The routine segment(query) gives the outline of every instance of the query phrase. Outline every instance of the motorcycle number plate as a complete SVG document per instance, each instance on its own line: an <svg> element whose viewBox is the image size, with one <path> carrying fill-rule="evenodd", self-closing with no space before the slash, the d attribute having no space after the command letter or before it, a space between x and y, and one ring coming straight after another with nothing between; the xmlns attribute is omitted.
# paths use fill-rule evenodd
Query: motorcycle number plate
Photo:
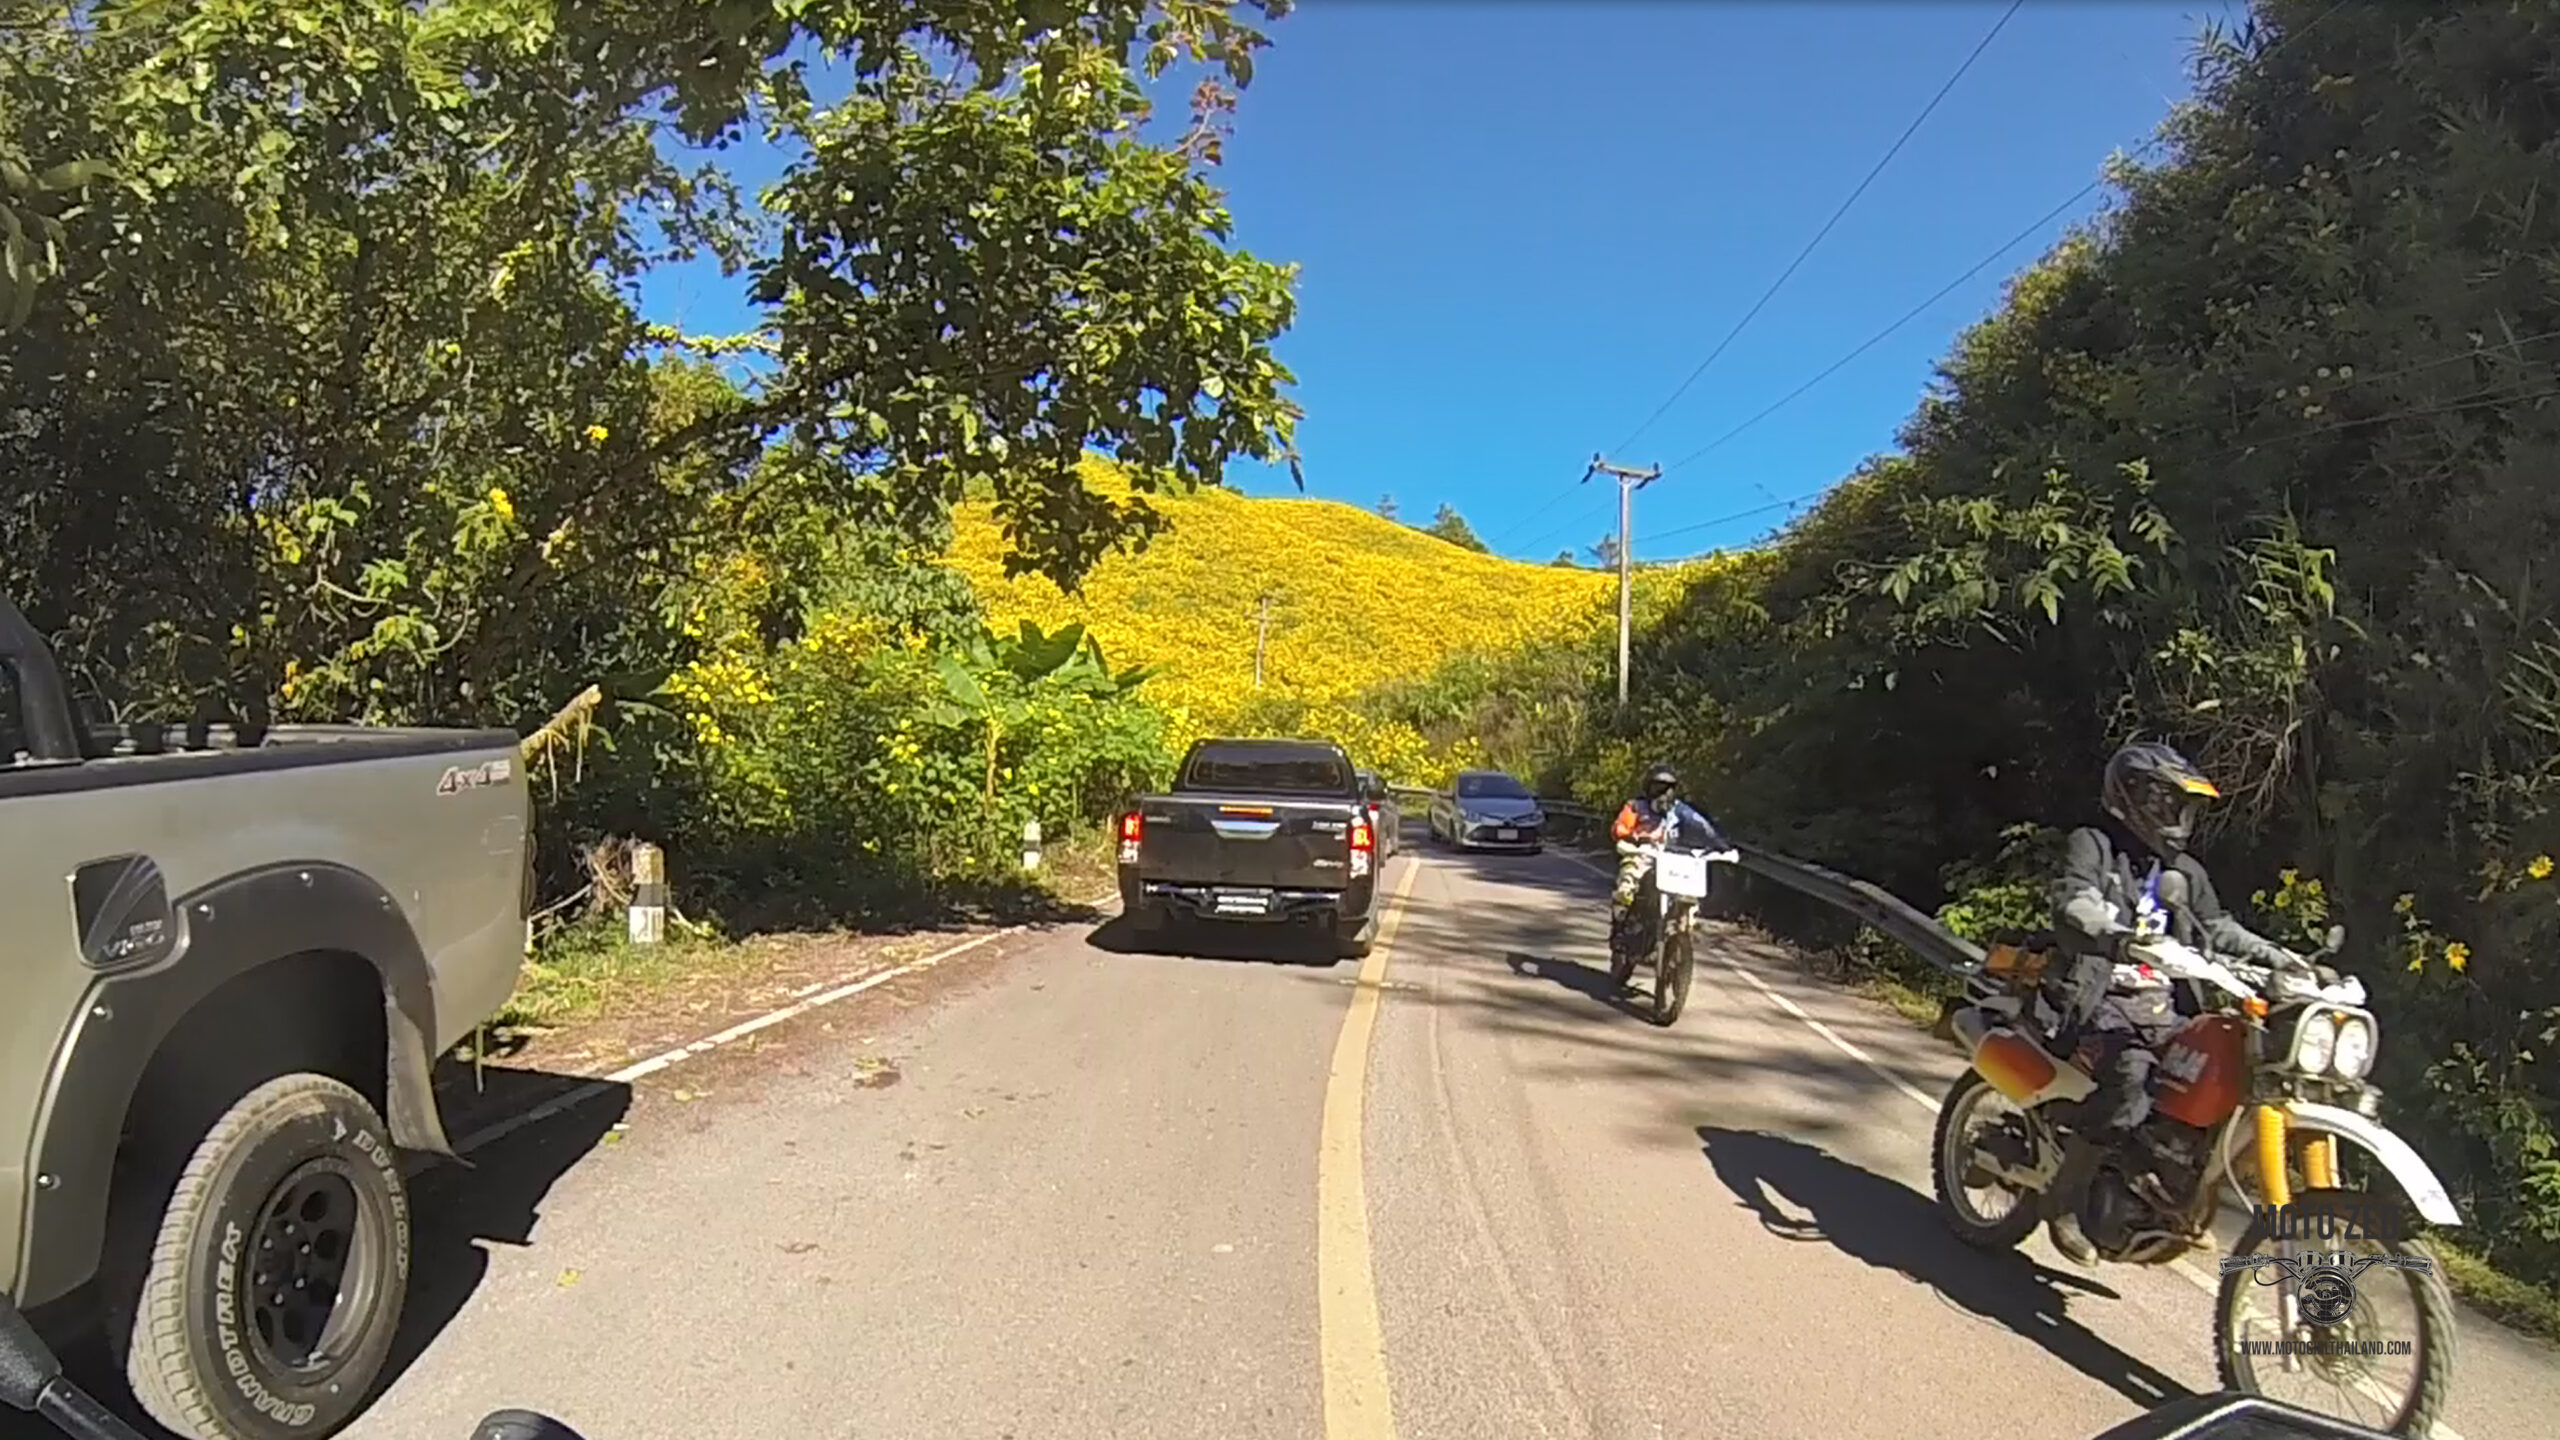
<svg viewBox="0 0 2560 1440"><path fill-rule="evenodd" d="M1707 892L1708 862L1704 856L1665 852L1657 861L1657 884L1663 895L1694 899L1703 898Z"/></svg>

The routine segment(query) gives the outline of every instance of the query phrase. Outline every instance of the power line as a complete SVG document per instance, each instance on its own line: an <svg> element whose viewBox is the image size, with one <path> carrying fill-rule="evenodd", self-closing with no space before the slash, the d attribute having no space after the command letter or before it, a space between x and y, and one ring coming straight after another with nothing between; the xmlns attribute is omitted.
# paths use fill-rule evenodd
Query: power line
<svg viewBox="0 0 2560 1440"><path fill-rule="evenodd" d="M1500 533L1488 539L1488 544L1498 546L1505 537L1515 534L1554 508L1557 504L1579 492L1579 480L1568 486L1554 495L1543 505L1523 520L1515 523Z"/></svg>
<svg viewBox="0 0 2560 1440"><path fill-rule="evenodd" d="M1831 232L1972 67L2025 2L2014 1L1854 189L1770 286L1698 366L1612 453L1623 452L1688 390L1738 337Z"/></svg>
<svg viewBox="0 0 2560 1440"><path fill-rule="evenodd" d="M1721 341L1668 398L1614 450L1622 452L1670 408L1743 332L1851 209L1976 62L2023 4L2023 0L2013 2L1836 210ZM1575 486L1568 486L1523 520L1508 527L1490 542L1497 545L1534 523L1575 491Z"/></svg>
<svg viewBox="0 0 2560 1440"><path fill-rule="evenodd" d="M1518 548L1524 551L1532 551L1542 548L1548 540L1577 529L1582 526L1605 523L1605 515L1592 513L1587 506L1584 511L1577 511L1574 517L1544 532L1536 539Z"/></svg>
<svg viewBox="0 0 2560 1440"><path fill-rule="evenodd" d="M2493 388L2448 401L2408 407L2371 416L2343 418L2265 438L2250 440L2199 457L2192 463L2201 464L2372 425L2383 425L2560 398L2560 385L2539 389L2518 390ZM1790 499L1752 507L1655 533L1656 540L1712 528L1822 498L1836 487L1826 486ZM2371 384L2508 348L2483 346L2370 376L2362 376L2321 393L2325 398L2356 384ZM2155 445L2208 429L2210 424L2187 427L2149 443ZM1713 552L1700 553L1640 563L1662 565L1682 563ZM2558 330L2507 342L2511 346L2560 337Z"/></svg>
<svg viewBox="0 0 2560 1440"><path fill-rule="evenodd" d="M1982 271L2085 199L2106 183L2107 177L2103 172L2093 180L2017 234L1988 254L1927 299L1815 375L1780 399L1704 447L1661 467L1662 472L1667 475L1672 471L1688 464L1721 447L1791 403L1870 350L1972 279ZM2332 4L2298 28L2279 36L2277 42L2256 58L2255 63L2263 65L2305 36L2346 6L2349 0L2333 0ZM1790 501L1777 501L1772 504L1759 506L1714 520L1698 523L1662 533L1666 535L1706 528L1753 515L1802 503L1804 499L1819 496L1824 490L1817 490ZM1526 518L1501 532L1503 536L1514 535L1553 509L1559 503L1575 494L1578 487L1578 478L1576 484L1567 486ZM2015 3L2001 20L1977 47L1974 53L1947 83L1930 103L1932 110L1987 45L2018 7ZM2155 137L2135 147L2128 155L2129 159L2139 159L2166 143L2159 137ZM1706 369L1739 332L1743 325L1738 324L1734 332L1726 338L1690 378L1692 382ZM1782 274L1779 280L1745 318L1741 324L1747 323L1796 267L1791 265L1787 274ZM1551 538L1567 527L1560 526L1551 529L1522 549L1533 550L1540 547L1546 539ZM1798 266L1831 227L1828 223L1824 229L1797 259ZM1647 427L1678 397L1679 392L1675 392L1671 400L1667 400L1646 422ZM1903 140L1907 140L1920 123L1926 119L1930 110L1924 109L1921 115L1904 134ZM2427 364L2447 363L2466 357L2470 352L2460 355L2449 356ZM1877 173L1893 156L1894 151L1888 151L1884 161L1878 162ZM2537 336L2513 342L2519 345L2547 337ZM1843 205L1841 214L1859 197L1854 191L1849 202ZM1592 520L1568 521L1567 526L1579 523L1593 523L1598 517ZM1764 493L1770 493L1755 480L1754 484ZM2362 377L2368 380L2382 379L2390 376ZM2476 353L2486 353L2490 347L2483 346ZM1832 223L1836 224L1841 215L1835 213ZM1876 172L1871 172L1867 181L1872 182ZM1902 142L1897 140L1895 150L1899 149ZM1866 186L1863 182L1859 188L1862 192ZM1684 382L1682 389L1686 390L1688 382Z"/></svg>
<svg viewBox="0 0 2560 1440"><path fill-rule="evenodd" d="M1706 445L1662 467L1667 473L1713 452L1782 409L1928 311L1981 272L2080 203L2107 181L2102 174L1997 247L1933 294L1775 402Z"/></svg>
<svg viewBox="0 0 2560 1440"><path fill-rule="evenodd" d="M1656 539L1718 527L1734 521L1800 505L1809 500L1819 499L1831 489L1829 485L1798 496L1748 508L1710 519L1658 532L1652 538Z"/></svg>
<svg viewBox="0 0 2560 1440"><path fill-rule="evenodd" d="M2101 174L1941 289L1783 397L1703 447L1661 467L1666 474L1713 452L1777 412L1897 332L2000 258L2100 188L2108 178ZM2263 65L2343 8L2348 0L2338 0L2299 28L2281 36L2254 62ZM2134 149L2130 158L2138 158L2164 143L2157 136Z"/></svg>

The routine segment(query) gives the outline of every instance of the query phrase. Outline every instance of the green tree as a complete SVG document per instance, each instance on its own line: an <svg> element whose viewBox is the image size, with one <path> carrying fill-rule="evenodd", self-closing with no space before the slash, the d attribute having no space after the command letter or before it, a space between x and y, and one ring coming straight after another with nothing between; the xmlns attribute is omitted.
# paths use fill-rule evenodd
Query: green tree
<svg viewBox="0 0 2560 1440"><path fill-rule="evenodd" d="M1482 542L1452 505L1444 503L1439 506L1432 523L1424 528L1424 532L1466 549L1480 553L1489 553L1488 547Z"/></svg>
<svg viewBox="0 0 2560 1440"><path fill-rule="evenodd" d="M21 231L56 244L26 321L0 336L0 385L15 418L0 439L0 579L64 645L89 684L125 699L251 713L536 719L593 675L655 673L689 654L682 597L739 552L767 557L769 624L786 630L808 598L834 515L891 552L930 544L934 516L972 483L991 487L1022 566L1070 582L1099 556L1154 532L1152 508L1087 493L1073 465L1092 446L1130 462L1142 488L1214 481L1230 455L1285 456L1296 412L1268 343L1292 318L1291 271L1231 249L1212 166L1224 115L1264 39L1224 3L970 1L557 6L537 0L221 0L32 4L0 38L0 153L50 184L70 159L104 166L84 187L7 201ZM770 323L734 342L675 335L638 319L632 286L650 265L706 253L747 272ZM795 157L752 228L723 173L666 159L659 133L718 146L756 129ZM1139 140L1147 79L1180 64L1206 76L1189 132L1159 145ZM823 108L807 92L811 53L851 60L850 93ZM758 379L733 383L721 368L744 350L764 354Z"/></svg>
<svg viewBox="0 0 2560 1440"><path fill-rule="evenodd" d="M1374 512L1382 518L1393 521L1398 517L1398 507L1392 494L1382 494L1373 508Z"/></svg>

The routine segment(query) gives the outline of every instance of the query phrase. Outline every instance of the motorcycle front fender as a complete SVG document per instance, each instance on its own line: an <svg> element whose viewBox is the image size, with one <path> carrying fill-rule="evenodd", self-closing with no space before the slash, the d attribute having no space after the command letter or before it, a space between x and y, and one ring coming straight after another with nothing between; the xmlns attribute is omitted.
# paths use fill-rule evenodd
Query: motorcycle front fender
<svg viewBox="0 0 2560 1440"><path fill-rule="evenodd" d="M2291 1128L2339 1137L2357 1144L2380 1162L2426 1221L2437 1226L2456 1227L2463 1223L2444 1186L2414 1149L2390 1130L2350 1109L2293 1099L2282 1106Z"/></svg>

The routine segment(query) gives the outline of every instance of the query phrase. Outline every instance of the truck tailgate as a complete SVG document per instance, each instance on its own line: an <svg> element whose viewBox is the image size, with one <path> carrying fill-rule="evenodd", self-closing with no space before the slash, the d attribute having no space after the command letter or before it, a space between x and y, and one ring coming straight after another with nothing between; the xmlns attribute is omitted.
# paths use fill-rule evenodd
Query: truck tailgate
<svg viewBox="0 0 2560 1440"><path fill-rule="evenodd" d="M1144 822L1140 867L1147 879L1181 883L1306 889L1342 889L1348 885L1349 836L1355 808L1350 802L1294 802L1244 796L1151 796L1140 806Z"/></svg>

